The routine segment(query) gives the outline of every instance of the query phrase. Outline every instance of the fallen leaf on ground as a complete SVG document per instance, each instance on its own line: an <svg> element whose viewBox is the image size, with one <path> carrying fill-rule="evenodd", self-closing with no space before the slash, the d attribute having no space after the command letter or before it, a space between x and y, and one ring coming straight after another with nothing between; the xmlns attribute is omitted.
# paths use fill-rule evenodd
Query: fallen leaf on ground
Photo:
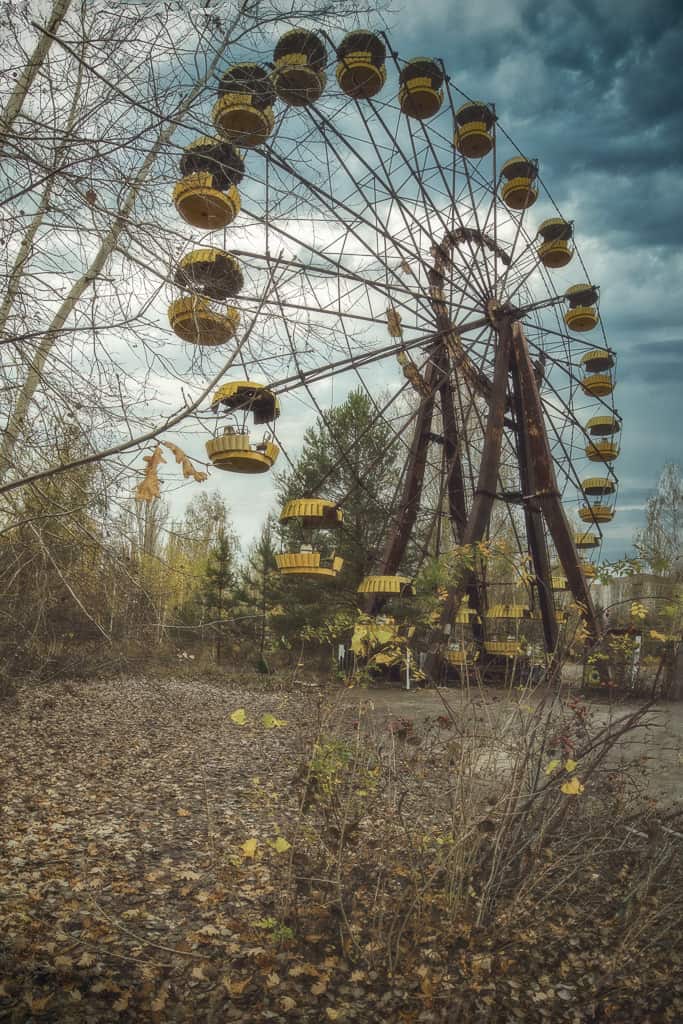
<svg viewBox="0 0 683 1024"><path fill-rule="evenodd" d="M280 719L269 713L265 713L262 717L262 723L265 728L270 729L278 727L283 727L288 724L286 720Z"/></svg>
<svg viewBox="0 0 683 1024"><path fill-rule="evenodd" d="M236 997L240 996L250 983L251 978L241 979L234 979L224 978L223 981L224 985L232 997Z"/></svg>
<svg viewBox="0 0 683 1024"><path fill-rule="evenodd" d="M247 840L242 844L241 849L245 858L254 858L255 856L258 845L258 839L252 838Z"/></svg>

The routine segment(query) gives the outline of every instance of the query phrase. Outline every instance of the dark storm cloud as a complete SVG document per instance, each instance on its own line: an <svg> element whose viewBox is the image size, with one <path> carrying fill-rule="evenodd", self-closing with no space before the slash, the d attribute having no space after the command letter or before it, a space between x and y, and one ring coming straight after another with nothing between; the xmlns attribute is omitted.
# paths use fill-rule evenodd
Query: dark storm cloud
<svg viewBox="0 0 683 1024"><path fill-rule="evenodd" d="M683 361L683 338L665 341L648 341L645 347L646 350L635 353L635 357L621 358L619 365L619 383L625 385L633 383L642 383L659 385L664 381L675 380L681 376Z"/></svg>
<svg viewBox="0 0 683 1024"><path fill-rule="evenodd" d="M678 3L616 3L612 0L579 0L541 4L518 2L508 4L516 16L501 25L494 8L483 5L478 19L474 2L468 18L449 17L450 4L436 5L429 23L420 41L422 48L442 56L456 86L496 103L501 122L527 154L540 158L542 177L560 206L571 190L585 186L584 205L601 231L614 231L624 239L637 238L640 245L678 245L683 188L680 168L683 157L683 107L681 103L681 54L683 50L683 6Z"/></svg>

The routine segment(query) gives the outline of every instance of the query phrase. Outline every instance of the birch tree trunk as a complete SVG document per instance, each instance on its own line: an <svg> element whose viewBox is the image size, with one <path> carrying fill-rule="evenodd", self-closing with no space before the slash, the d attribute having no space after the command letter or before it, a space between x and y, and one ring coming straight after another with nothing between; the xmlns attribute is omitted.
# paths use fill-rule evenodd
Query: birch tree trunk
<svg viewBox="0 0 683 1024"><path fill-rule="evenodd" d="M8 420L0 451L0 484L4 481L8 473L13 468L15 448L25 426L31 405L41 383L46 362L59 337L59 333L75 309L80 298L101 273L115 249L132 213L141 190L163 148L172 138L177 129L179 120L185 115L210 80L220 60L242 15L238 12L227 30L205 75L196 82L183 101L169 116L167 127L161 130L138 170L114 218L112 225L101 241L98 250L85 271L73 285L43 334L43 338L34 354Z"/></svg>
<svg viewBox="0 0 683 1024"><path fill-rule="evenodd" d="M72 0L54 0L49 18L45 26L47 31L42 33L28 63L18 78L15 86L0 116L0 156L4 155L4 150L11 127L22 109L24 102L39 71L43 64L54 41L52 37L58 30L70 8Z"/></svg>

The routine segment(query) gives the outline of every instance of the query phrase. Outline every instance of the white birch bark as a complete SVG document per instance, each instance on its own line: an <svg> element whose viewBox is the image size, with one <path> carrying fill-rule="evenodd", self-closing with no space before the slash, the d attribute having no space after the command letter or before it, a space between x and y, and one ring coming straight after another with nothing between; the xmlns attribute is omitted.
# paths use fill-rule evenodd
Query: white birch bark
<svg viewBox="0 0 683 1024"><path fill-rule="evenodd" d="M10 129L20 112L33 83L54 41L52 36L57 32L69 9L73 0L54 0L50 16L46 24L47 31L41 34L29 62L19 76L15 86L3 110L0 114L0 155L3 153Z"/></svg>

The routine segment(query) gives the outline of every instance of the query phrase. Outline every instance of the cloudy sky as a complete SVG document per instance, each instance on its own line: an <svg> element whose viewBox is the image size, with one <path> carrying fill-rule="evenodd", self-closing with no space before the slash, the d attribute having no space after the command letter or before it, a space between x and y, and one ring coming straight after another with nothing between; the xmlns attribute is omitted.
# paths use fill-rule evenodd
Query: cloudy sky
<svg viewBox="0 0 683 1024"><path fill-rule="evenodd" d="M469 4L433 0L428 4L410 4L394 21L398 51L442 56L453 80L467 93L496 103L497 113L521 150L539 159L542 176L564 216L575 221L576 241L596 283L601 285L601 314L611 347L618 353L616 404L623 418L622 451L616 468L620 479L619 512L607 529L603 557L619 558L643 520L643 507L665 461L683 461L683 143L683 4L658 0L551 0L544 4L519 0L478 0Z"/></svg>
<svg viewBox="0 0 683 1024"><path fill-rule="evenodd" d="M683 127L680 66L683 49L683 7L675 3L602 0L552 0L542 5L521 0L407 4L400 0L389 17L391 41L403 58L422 54L442 58L455 85L471 96L495 103L500 121L523 152L539 159L542 178L565 217L575 222L575 238L593 281L601 286L601 314L610 345L618 353L616 404L624 423L617 471L621 482L617 518L605 530L604 559L615 559L630 549L634 533L642 523L644 506L666 461L683 461L682 421L683 337L679 307L683 272L682 175ZM219 487L231 505L236 526L245 543L257 533L262 515L274 502L270 477L238 480L231 474L212 474L211 486ZM313 417L308 407L291 398L280 430L295 454L297 439ZM352 381L341 379L319 391L324 406L342 398Z"/></svg>

